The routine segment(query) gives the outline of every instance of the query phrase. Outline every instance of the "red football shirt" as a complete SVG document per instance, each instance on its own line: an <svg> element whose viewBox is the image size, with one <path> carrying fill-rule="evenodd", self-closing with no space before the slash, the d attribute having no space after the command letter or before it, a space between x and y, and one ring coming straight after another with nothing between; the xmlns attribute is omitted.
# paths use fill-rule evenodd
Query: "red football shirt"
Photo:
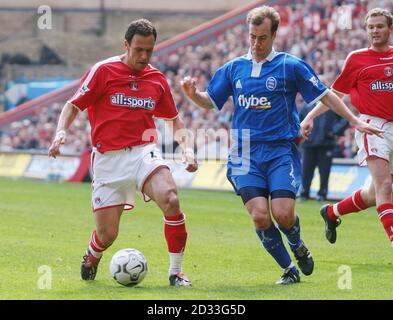
<svg viewBox="0 0 393 320"><path fill-rule="evenodd" d="M69 101L80 110L88 110L91 132L92 144L102 153L113 150L119 150L124 148L156 141L156 129L153 117L169 119L177 118L178 113L174 100L165 76L158 70L149 65L142 72L137 72L121 61L121 57L117 56L97 63L88 71L82 79L80 88Z"/></svg>
<svg viewBox="0 0 393 320"><path fill-rule="evenodd" d="M363 49L351 52L348 56L346 60L341 74L332 85L333 89L345 94L350 94L352 104L357 108L360 113L379 117L393 122L393 47L390 47L389 51L383 53L377 52L371 49Z"/></svg>

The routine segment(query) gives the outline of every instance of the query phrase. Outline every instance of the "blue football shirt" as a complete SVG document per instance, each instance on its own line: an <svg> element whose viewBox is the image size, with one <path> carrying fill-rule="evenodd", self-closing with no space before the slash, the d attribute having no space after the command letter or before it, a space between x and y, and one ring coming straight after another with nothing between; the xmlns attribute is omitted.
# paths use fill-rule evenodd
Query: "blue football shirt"
<svg viewBox="0 0 393 320"><path fill-rule="evenodd" d="M283 52L277 52L273 50L265 61L258 63L253 60L251 54L236 58L227 63L217 70L207 87L207 92L215 106L220 110L231 95L235 105L232 124L232 129L236 129L238 143L241 139L243 129L249 130L250 142L267 142L281 140L292 140L298 136L300 127L299 118L296 103L296 96L299 92L308 104L313 104L323 97L328 91L327 87L321 82L311 67L299 58Z"/></svg>

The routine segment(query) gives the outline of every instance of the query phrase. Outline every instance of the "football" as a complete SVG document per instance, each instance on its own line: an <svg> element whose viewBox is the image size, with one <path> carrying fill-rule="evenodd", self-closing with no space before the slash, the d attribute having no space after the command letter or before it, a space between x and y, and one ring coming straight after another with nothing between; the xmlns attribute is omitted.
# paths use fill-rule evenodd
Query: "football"
<svg viewBox="0 0 393 320"><path fill-rule="evenodd" d="M128 287L132 287L140 283L145 277L148 269L147 266L147 261L143 254L139 251L135 249L129 248L125 248L127 249L122 249L115 253L112 258L110 264L110 272L114 279L120 284Z"/></svg>

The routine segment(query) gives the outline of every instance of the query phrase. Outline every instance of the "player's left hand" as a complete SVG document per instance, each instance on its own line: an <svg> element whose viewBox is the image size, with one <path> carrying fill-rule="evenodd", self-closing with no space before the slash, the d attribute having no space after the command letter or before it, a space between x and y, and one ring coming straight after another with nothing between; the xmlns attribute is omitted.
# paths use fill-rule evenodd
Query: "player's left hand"
<svg viewBox="0 0 393 320"><path fill-rule="evenodd" d="M306 119L302 121L300 125L300 131L301 135L304 139L308 139L312 131L313 127L313 119L307 120Z"/></svg>
<svg viewBox="0 0 393 320"><path fill-rule="evenodd" d="M198 168L198 164L194 151L190 149L186 149L183 153L183 162L187 165L186 170L189 172L195 172Z"/></svg>

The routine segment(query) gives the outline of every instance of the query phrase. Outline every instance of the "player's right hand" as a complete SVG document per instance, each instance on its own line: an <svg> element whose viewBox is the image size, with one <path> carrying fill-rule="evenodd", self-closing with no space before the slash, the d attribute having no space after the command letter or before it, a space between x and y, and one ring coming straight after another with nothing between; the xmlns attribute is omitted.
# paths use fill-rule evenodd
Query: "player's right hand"
<svg viewBox="0 0 393 320"><path fill-rule="evenodd" d="M60 146L66 143L67 138L66 137L66 133L64 130L60 130L58 131L57 131L56 135L48 151L48 156L51 157L56 158L56 156L60 155Z"/></svg>
<svg viewBox="0 0 393 320"><path fill-rule="evenodd" d="M196 90L196 79L189 76L185 76L180 82L180 84L185 94L189 97L191 97L195 94Z"/></svg>
<svg viewBox="0 0 393 320"><path fill-rule="evenodd" d="M376 135L381 138L383 138L383 134L385 131L375 127L359 119L356 120L358 120L357 123L354 124L355 129L359 130L361 132L366 133L372 135Z"/></svg>

